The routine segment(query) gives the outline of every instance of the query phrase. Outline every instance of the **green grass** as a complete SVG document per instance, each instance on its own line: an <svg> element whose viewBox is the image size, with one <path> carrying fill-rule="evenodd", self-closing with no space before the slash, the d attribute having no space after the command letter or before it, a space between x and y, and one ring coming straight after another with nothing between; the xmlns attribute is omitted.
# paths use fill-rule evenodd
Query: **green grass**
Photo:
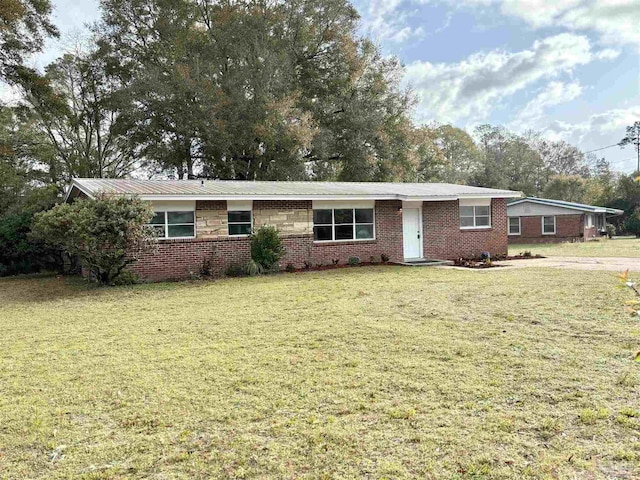
<svg viewBox="0 0 640 480"><path fill-rule="evenodd" d="M583 257L625 257L636 258L640 257L640 239L632 238L617 238L613 239L602 239L595 241L573 243L567 242L563 243L535 244L509 245L509 255L516 255L522 252L527 251L549 257L554 256Z"/></svg>
<svg viewBox="0 0 640 480"><path fill-rule="evenodd" d="M492 478L636 478L640 473L640 377L633 356L640 343L638 322L624 313L625 291L618 289L612 272L530 269L463 271L428 268L370 267L188 284L164 284L94 290L77 281L52 278L0 279L0 478L373 478Z"/></svg>

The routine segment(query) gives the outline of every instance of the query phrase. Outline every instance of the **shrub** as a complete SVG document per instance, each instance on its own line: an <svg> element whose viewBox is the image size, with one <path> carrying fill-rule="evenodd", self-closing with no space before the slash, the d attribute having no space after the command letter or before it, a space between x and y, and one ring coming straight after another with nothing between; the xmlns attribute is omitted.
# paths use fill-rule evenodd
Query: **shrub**
<svg viewBox="0 0 640 480"><path fill-rule="evenodd" d="M338 259L333 259L332 261L333 265L338 265L340 260Z"/></svg>
<svg viewBox="0 0 640 480"><path fill-rule="evenodd" d="M312 266L310 262L306 260L304 262L304 268L307 270L309 270L311 267Z"/></svg>
<svg viewBox="0 0 640 480"><path fill-rule="evenodd" d="M119 275L113 279L112 284L121 286L122 285L132 285L138 283L139 279L137 275L129 270L126 269L121 271Z"/></svg>
<svg viewBox="0 0 640 480"><path fill-rule="evenodd" d="M0 218L0 276L33 273L43 270L54 270L60 272L64 272L65 260L64 253L61 248L49 245L31 236L32 214L27 212L12 214Z"/></svg>
<svg viewBox="0 0 640 480"><path fill-rule="evenodd" d="M640 207L635 209L632 215L626 220L625 225L625 230L630 233L635 235L637 239L640 238Z"/></svg>
<svg viewBox="0 0 640 480"><path fill-rule="evenodd" d="M50 210L36 214L34 218L33 229L34 238L63 249L71 256L77 256L95 279L102 284L111 284L128 265L136 261L143 252L153 248L155 244L155 236L152 229L146 225L151 219L153 214L150 204L135 197L114 197L100 196L95 199L80 199L71 204L57 205Z"/></svg>
<svg viewBox="0 0 640 480"><path fill-rule="evenodd" d="M527 258L531 258L532 256L532 255L531 251L524 251L521 255L523 256L521 257Z"/></svg>
<svg viewBox="0 0 640 480"><path fill-rule="evenodd" d="M263 271L270 271L276 268L280 260L285 253L285 249L283 245L277 229L273 226L262 226L250 236L251 248L251 258L256 264L260 265Z"/></svg>
<svg viewBox="0 0 640 480"><path fill-rule="evenodd" d="M389 256L385 254L381 254L381 259L382 263L386 263L389 262L390 258Z"/></svg>
<svg viewBox="0 0 640 480"><path fill-rule="evenodd" d="M256 261L252 259L247 264L245 268L246 269L246 273L250 276L254 276L261 275L264 271L264 270L261 264L257 263Z"/></svg>
<svg viewBox="0 0 640 480"><path fill-rule="evenodd" d="M245 266L237 264L233 264L228 266L225 270L225 275L229 277L242 277L247 275L247 271Z"/></svg>
<svg viewBox="0 0 640 480"><path fill-rule="evenodd" d="M482 261L486 261L489 260L490 262L491 257L490 252L489 252L486 251L481 253L480 258Z"/></svg>
<svg viewBox="0 0 640 480"><path fill-rule="evenodd" d="M350 256L348 260L348 264L352 266L359 265L360 263L360 258L356 256Z"/></svg>
<svg viewBox="0 0 640 480"><path fill-rule="evenodd" d="M207 277L212 275L212 262L210 258L204 258L199 272L201 276Z"/></svg>
<svg viewBox="0 0 640 480"><path fill-rule="evenodd" d="M616 235L616 226L610 223L605 224L605 228L608 238L611 238Z"/></svg>
<svg viewBox="0 0 640 480"><path fill-rule="evenodd" d="M295 267L292 263L288 263L285 268L285 272L286 271L290 273L296 272L295 271Z"/></svg>

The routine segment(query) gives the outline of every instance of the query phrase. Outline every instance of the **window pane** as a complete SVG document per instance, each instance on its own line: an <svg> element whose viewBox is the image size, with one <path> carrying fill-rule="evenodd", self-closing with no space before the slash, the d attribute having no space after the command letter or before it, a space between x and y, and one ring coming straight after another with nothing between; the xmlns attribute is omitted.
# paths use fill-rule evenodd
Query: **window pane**
<svg viewBox="0 0 640 480"><path fill-rule="evenodd" d="M373 209L356 209L355 211L356 223L373 223Z"/></svg>
<svg viewBox="0 0 640 480"><path fill-rule="evenodd" d="M314 226L314 240L321 241L332 240L332 228L334 227L328 226Z"/></svg>
<svg viewBox="0 0 640 480"><path fill-rule="evenodd" d="M372 224L370 225L356 225L356 238L359 239L372 239L373 237L373 226Z"/></svg>
<svg viewBox="0 0 640 480"><path fill-rule="evenodd" d="M228 222L230 223L234 222L243 223L251 223L251 211L228 211Z"/></svg>
<svg viewBox="0 0 640 480"><path fill-rule="evenodd" d="M490 217L486 216L476 216L476 226L481 227L490 226Z"/></svg>
<svg viewBox="0 0 640 480"><path fill-rule="evenodd" d="M165 221L165 212L158 212L156 213L155 213L151 221L149 222L152 224L160 224L164 225Z"/></svg>
<svg viewBox="0 0 640 480"><path fill-rule="evenodd" d="M475 212L476 216L489 216L490 214L490 207L488 206L476 206L475 208Z"/></svg>
<svg viewBox="0 0 640 480"><path fill-rule="evenodd" d="M334 212L335 223L338 224L353 223L353 209L335 209Z"/></svg>
<svg viewBox="0 0 640 480"><path fill-rule="evenodd" d="M229 235L249 235L251 232L251 224L245 224L247 223L243 224L230 224L228 225L229 231Z"/></svg>
<svg viewBox="0 0 640 480"><path fill-rule="evenodd" d="M332 210L313 210L313 221L315 225L322 224L332 224Z"/></svg>
<svg viewBox="0 0 640 480"><path fill-rule="evenodd" d="M460 216L463 217L473 217L474 213L474 207L470 206L464 206L460 207Z"/></svg>
<svg viewBox="0 0 640 480"><path fill-rule="evenodd" d="M460 219L460 223L461 227L473 227L474 225L474 221L473 217L461 217Z"/></svg>
<svg viewBox="0 0 640 480"><path fill-rule="evenodd" d="M168 235L170 238L175 237L194 237L194 225L168 225Z"/></svg>
<svg viewBox="0 0 640 480"><path fill-rule="evenodd" d="M168 224L179 224L194 223L194 212L167 212L168 220Z"/></svg>
<svg viewBox="0 0 640 480"><path fill-rule="evenodd" d="M518 217L510 217L509 220L509 233L513 233L515 234L520 233L519 230L520 230L519 219Z"/></svg>
<svg viewBox="0 0 640 480"><path fill-rule="evenodd" d="M549 226L553 226L554 222L554 218L552 217L543 217L544 221L544 224Z"/></svg>
<svg viewBox="0 0 640 480"><path fill-rule="evenodd" d="M338 240L353 239L353 225L336 225L335 230L335 239Z"/></svg>

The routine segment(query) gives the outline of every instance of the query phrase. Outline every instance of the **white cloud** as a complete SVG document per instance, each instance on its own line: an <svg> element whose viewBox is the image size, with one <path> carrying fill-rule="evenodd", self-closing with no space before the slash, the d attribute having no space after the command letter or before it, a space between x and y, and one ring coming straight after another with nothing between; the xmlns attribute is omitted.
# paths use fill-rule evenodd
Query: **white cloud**
<svg viewBox="0 0 640 480"><path fill-rule="evenodd" d="M536 41L530 49L517 52L494 51L487 53L476 53L457 63L432 63L425 61L417 61L407 65L406 82L413 87L420 99L418 107L417 118L422 121L434 120L442 122L477 121L486 118L501 100L514 94L542 79L552 79L564 74L572 72L575 67L589 63L595 58L589 41L586 37L565 33Z"/></svg>
<svg viewBox="0 0 640 480"><path fill-rule="evenodd" d="M600 136L606 136L611 139L611 134L619 133L620 139L624 136L626 126L631 125L636 121L640 120L640 105L624 108L612 109L604 112L593 114L583 122L573 123L558 121L552 122L548 127L545 133L556 138L560 138L577 143L581 143L587 140Z"/></svg>
<svg viewBox="0 0 640 480"><path fill-rule="evenodd" d="M412 40L422 39L425 35L425 31L422 26L412 27L408 25L409 13L403 8L407 2L403 0L371 0L373 1L361 3L360 11L362 18L363 30L376 39L382 41L388 41L394 43L402 43Z"/></svg>
<svg viewBox="0 0 640 480"><path fill-rule="evenodd" d="M547 27L560 27L575 31L592 31L598 33L603 43L612 44L640 44L640 36L639 22L640 14L640 2L636 0L459 0L463 3L472 6L493 4L498 5L502 14L520 18L536 29Z"/></svg>
<svg viewBox="0 0 640 480"><path fill-rule="evenodd" d="M578 80L570 83L565 83L558 81L551 81L531 100L525 106L516 116L515 120L511 124L512 128L519 130L538 127L546 112L549 108L560 104L569 102L580 96L584 90Z"/></svg>

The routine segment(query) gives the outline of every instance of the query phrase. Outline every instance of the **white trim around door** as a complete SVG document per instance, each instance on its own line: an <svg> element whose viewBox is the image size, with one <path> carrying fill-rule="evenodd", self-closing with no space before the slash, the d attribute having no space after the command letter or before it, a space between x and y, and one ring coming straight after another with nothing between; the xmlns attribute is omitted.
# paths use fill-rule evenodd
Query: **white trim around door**
<svg viewBox="0 0 640 480"><path fill-rule="evenodd" d="M403 203L402 211L403 223L403 254L405 260L423 259L423 234L422 207L422 203L408 203Z"/></svg>

